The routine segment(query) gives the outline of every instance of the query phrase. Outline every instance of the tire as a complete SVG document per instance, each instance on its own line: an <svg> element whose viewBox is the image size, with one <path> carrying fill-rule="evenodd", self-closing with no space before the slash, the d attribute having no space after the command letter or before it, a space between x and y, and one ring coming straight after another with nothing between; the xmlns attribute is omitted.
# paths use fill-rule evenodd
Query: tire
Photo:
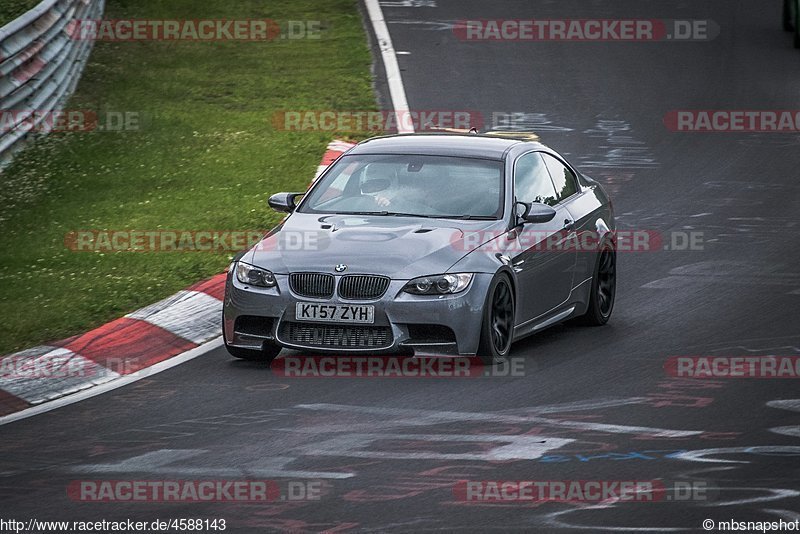
<svg viewBox="0 0 800 534"><path fill-rule="evenodd" d="M791 2L795 0L784 0L783 5L783 27L784 31L790 32L795 30L795 26L794 15L792 12Z"/></svg>
<svg viewBox="0 0 800 534"><path fill-rule="evenodd" d="M613 311L616 291L616 255L612 243L606 242L599 250L591 286L588 308L585 314L579 318L579 323L590 326L600 326L607 323Z"/></svg>
<svg viewBox="0 0 800 534"><path fill-rule="evenodd" d="M515 319L515 304L513 288L509 277L504 273L496 275L489 287L483 311L483 316L478 354L484 365L493 365L505 361L510 351L513 338L513 331Z"/></svg>

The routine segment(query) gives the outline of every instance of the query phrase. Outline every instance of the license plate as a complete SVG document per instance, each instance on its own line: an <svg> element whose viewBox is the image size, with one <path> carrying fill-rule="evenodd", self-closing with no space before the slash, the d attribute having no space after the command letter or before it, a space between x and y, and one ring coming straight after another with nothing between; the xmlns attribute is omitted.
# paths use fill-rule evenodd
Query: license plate
<svg viewBox="0 0 800 534"><path fill-rule="evenodd" d="M334 305L311 303L296 303L296 312L295 316L297 320L332 322L361 323L374 323L374 306L370 305Z"/></svg>

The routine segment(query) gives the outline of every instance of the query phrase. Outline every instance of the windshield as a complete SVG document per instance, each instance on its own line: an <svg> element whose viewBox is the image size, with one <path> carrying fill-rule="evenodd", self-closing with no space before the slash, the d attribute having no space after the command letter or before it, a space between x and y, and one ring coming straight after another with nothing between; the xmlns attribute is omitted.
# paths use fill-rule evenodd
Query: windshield
<svg viewBox="0 0 800 534"><path fill-rule="evenodd" d="M307 213L366 214L393 216L417 216L439 218L457 218L496 219L503 215L503 163L499 161L455 157L408 155L351 155L340 158L330 170L304 199L298 211Z"/></svg>

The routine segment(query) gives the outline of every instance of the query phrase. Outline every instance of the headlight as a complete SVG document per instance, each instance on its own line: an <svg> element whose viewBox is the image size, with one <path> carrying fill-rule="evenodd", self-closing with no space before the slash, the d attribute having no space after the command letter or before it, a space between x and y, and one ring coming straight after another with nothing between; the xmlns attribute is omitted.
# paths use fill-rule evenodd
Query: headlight
<svg viewBox="0 0 800 534"><path fill-rule="evenodd" d="M449 274L428 276L416 278L408 282L403 289L406 292L419 295L428 295L451 294L463 291L469 284L473 276L473 273L461 273L457 274Z"/></svg>
<svg viewBox="0 0 800 534"><path fill-rule="evenodd" d="M239 282L255 286L264 287L273 287L277 284L273 273L267 270L258 268L242 262L238 262L236 265L236 277Z"/></svg>

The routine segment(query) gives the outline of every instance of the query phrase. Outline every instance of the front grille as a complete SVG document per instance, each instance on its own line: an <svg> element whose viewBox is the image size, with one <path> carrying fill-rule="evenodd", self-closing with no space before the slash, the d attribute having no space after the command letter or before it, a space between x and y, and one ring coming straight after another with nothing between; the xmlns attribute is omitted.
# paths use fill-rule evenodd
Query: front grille
<svg viewBox="0 0 800 534"><path fill-rule="evenodd" d="M334 290L334 275L318 273L295 273L290 275L290 285L292 290L296 293L303 296L315 298L329 298L333 296Z"/></svg>
<svg viewBox="0 0 800 534"><path fill-rule="evenodd" d="M359 300L377 299L383 296L388 288L390 281L388 277L369 275L347 275L342 277L339 283L338 290L339 296L344 299Z"/></svg>
<svg viewBox="0 0 800 534"><path fill-rule="evenodd" d="M392 344L393 339L390 327L386 326L323 325L315 325L285 321L281 323L279 336L282 341L299 345L311 347L360 348L385 348Z"/></svg>

